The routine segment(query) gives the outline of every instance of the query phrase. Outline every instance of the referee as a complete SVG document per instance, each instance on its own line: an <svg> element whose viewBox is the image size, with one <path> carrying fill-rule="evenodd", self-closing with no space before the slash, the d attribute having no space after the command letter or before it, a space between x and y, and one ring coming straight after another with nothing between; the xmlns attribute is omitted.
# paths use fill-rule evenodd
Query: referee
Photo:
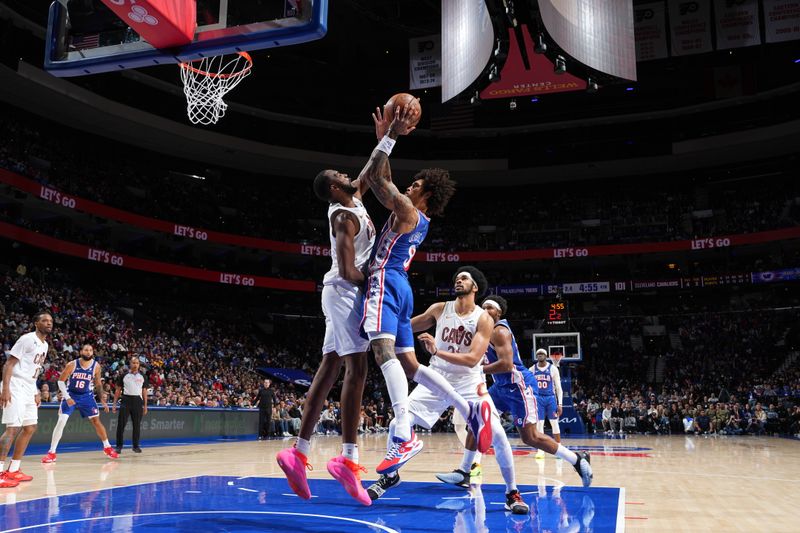
<svg viewBox="0 0 800 533"><path fill-rule="evenodd" d="M129 416L132 420L133 428L132 444L134 453L141 453L140 438L142 417L147 414L147 403L146 378L140 371L140 360L135 356L130 359L129 372L118 379L114 398L113 407L114 413L121 393L122 397L116 435L116 452L120 454L123 446L123 435Z"/></svg>

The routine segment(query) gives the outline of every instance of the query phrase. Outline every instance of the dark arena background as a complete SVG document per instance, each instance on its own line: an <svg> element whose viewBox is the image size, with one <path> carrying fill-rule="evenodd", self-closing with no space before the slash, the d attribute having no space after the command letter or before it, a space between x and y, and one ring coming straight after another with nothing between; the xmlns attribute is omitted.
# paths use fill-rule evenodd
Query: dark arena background
<svg viewBox="0 0 800 533"><path fill-rule="evenodd" d="M0 473L0 531L258 531L405 532L797 531L800 459L800 1L784 0L4 0L0 1L0 339L4 352ZM549 421L523 425L494 396L499 373L485 372L490 391L468 406L496 404L494 447L478 458L464 452L460 403L444 395L434 424L417 424L413 440L392 445L398 420L409 420L387 368L402 334L387 354L380 338L365 355L323 355L325 334L358 339L358 319L369 325L375 295L380 333L397 281L413 295L413 317L439 302L467 303L477 282L457 277L471 266L486 276L486 293L503 297L518 350L519 373L535 372L537 349L559 378L534 394L536 411L560 388L557 414L522 413ZM317 196L316 175L329 168L367 185L363 203L374 224L376 260L354 264L346 227ZM403 206L417 201L412 185L420 169L446 169L456 188L442 215L413 211L414 223L394 238ZM422 107L416 130L396 133L412 105L376 124L371 115L396 93L411 93ZM423 330L438 336L424 315L412 346L420 365L447 364L437 352L471 353L470 335L458 346L428 345L417 337ZM77 366L89 343L97 372L66 425L64 391L84 386ZM351 198L341 175L328 172L325 193ZM499 347L485 306L492 343L474 368L479 377ZM360 408L352 390L357 360L366 376ZM529 429L541 443L561 438L556 456L530 445ZM330 298L326 273L351 258ZM377 467L399 459L402 485ZM516 399L532 389L511 376ZM362 231L367 223L351 214L339 215ZM46 341L44 356L22 347ZM288 475L285 457L304 460ZM454 374L441 375L462 394ZM296 483L307 478L310 499ZM350 245L368 254L356 235Z"/></svg>

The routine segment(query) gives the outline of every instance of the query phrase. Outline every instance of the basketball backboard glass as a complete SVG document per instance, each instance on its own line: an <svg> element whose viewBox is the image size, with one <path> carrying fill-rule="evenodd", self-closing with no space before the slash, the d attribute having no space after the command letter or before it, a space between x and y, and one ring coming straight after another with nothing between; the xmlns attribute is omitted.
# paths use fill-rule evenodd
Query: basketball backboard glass
<svg viewBox="0 0 800 533"><path fill-rule="evenodd" d="M192 43L173 49L158 50L144 40L100 0L60 0L52 3L50 8L46 46L45 69L57 76L75 76L195 60L205 57L222 55L301 43L323 38L327 30L327 18L328 0L196 0L197 28ZM137 9L136 0L115 0L115 2L132 2L131 10Z"/></svg>
<svg viewBox="0 0 800 533"><path fill-rule="evenodd" d="M563 355L562 362L574 362L582 360L582 353L580 339L580 333L576 332L561 332L559 333L533 333L533 356L535 361L535 354L538 349L545 349L548 353L548 358L555 353Z"/></svg>

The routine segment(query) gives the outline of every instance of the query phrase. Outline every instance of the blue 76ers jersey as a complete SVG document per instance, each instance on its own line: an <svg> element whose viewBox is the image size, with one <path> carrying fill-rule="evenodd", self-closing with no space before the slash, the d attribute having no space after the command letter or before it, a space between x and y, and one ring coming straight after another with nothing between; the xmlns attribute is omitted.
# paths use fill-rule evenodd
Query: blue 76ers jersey
<svg viewBox="0 0 800 533"><path fill-rule="evenodd" d="M70 394L81 394L92 393L94 389L94 373L96 365L96 360L92 359L92 363L88 369L83 369L80 363L80 359L75 361L75 367L68 380L67 386Z"/></svg>
<svg viewBox="0 0 800 533"><path fill-rule="evenodd" d="M513 353L513 367L511 371L506 373L496 373L492 375L495 383L501 385L525 383L527 377L529 382L532 378L530 372L523 364L519 355L518 347L515 338L507 321L503 319L495 323L495 327L504 327L508 329L512 337L511 342ZM489 363L493 363L498 360L498 356L493 345L490 343L485 355Z"/></svg>
<svg viewBox="0 0 800 533"><path fill-rule="evenodd" d="M555 396L555 391L552 381L551 368L551 363L548 363L544 369L540 369L537 362L533 368L533 374L536 385L534 389L535 394L539 396Z"/></svg>
<svg viewBox="0 0 800 533"><path fill-rule="evenodd" d="M384 225L379 236L375 241L369 266L369 272L373 273L377 271L390 269L404 272L409 270L410 266L418 247L424 240L428 231L430 219L418 210L418 222L415 228L407 233L397 233L391 230L396 214L391 215Z"/></svg>

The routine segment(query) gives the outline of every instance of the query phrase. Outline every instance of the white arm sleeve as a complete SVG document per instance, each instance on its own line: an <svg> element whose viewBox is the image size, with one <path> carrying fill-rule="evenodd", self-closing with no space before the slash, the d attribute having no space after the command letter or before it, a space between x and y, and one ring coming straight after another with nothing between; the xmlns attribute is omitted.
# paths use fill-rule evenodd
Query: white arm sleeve
<svg viewBox="0 0 800 533"><path fill-rule="evenodd" d="M551 365L550 370L553 385L557 400L557 405L562 406L563 393L561 385L560 377L560 373L558 369L555 365Z"/></svg>
<svg viewBox="0 0 800 533"><path fill-rule="evenodd" d="M57 384L59 390L62 394L63 399L67 400L71 399L71 398L68 392L66 382L59 380L58 379Z"/></svg>

